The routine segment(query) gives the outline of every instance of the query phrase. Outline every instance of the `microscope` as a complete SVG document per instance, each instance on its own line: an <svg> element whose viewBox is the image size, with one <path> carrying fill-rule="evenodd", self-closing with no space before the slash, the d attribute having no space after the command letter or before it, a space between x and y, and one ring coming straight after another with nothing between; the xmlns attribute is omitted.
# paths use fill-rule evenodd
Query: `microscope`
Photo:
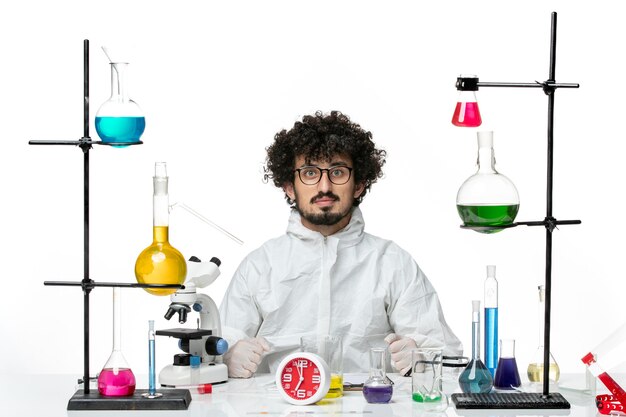
<svg viewBox="0 0 626 417"><path fill-rule="evenodd" d="M193 311L199 313L199 325L197 329L183 328L160 330L156 331L156 335L169 336L179 339L179 346L185 353L175 354L173 363L163 368L159 374L159 383L165 387L172 387L202 384L216 384L228 381L228 370L221 357L228 349L228 342L221 337L221 326L218 309L215 303L208 295L197 292L197 289L203 288L211 284L220 274L219 268L221 261L214 257L208 262L202 262L197 257L192 256L187 263L187 278L183 287L170 296L171 303L164 317L168 320L178 313L179 324L184 324L187 320L187 314Z"/></svg>

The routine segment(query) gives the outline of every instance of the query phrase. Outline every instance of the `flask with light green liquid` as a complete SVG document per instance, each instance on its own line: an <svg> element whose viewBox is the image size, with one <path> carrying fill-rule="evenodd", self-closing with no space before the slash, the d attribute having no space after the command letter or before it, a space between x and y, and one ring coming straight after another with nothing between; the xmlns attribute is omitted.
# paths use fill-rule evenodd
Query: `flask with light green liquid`
<svg viewBox="0 0 626 417"><path fill-rule="evenodd" d="M493 131L480 131L478 135L478 148L477 169L476 173L467 179L460 188L457 195L457 210L465 226L482 233L495 233L512 224L516 218L519 208L519 196L515 185L505 176L499 173L495 167L495 159L493 145Z"/></svg>

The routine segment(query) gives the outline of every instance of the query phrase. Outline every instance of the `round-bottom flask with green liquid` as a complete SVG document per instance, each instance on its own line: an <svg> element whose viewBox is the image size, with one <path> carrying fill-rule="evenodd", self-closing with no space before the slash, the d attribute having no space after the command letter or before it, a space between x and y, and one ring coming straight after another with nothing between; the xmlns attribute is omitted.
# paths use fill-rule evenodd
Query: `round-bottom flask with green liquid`
<svg viewBox="0 0 626 417"><path fill-rule="evenodd" d="M457 211L465 226L482 233L493 233L499 231L513 223L519 210L519 196L515 185L505 176L495 170L495 159L493 147L493 132L478 132L478 147L477 172L466 180L459 189L457 196Z"/></svg>

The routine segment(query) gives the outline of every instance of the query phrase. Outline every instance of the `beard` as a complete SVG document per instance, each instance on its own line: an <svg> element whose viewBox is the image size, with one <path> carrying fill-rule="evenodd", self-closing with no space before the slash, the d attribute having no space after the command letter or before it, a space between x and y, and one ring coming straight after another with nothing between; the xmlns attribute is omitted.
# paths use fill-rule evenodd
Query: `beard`
<svg viewBox="0 0 626 417"><path fill-rule="evenodd" d="M349 206L345 212L333 212L331 207L321 207L322 213L314 213L303 210L298 203L298 198L296 193L296 198L295 207L301 216L303 218L312 224L319 226L331 226L337 224L344 218L351 213L352 205ZM341 201L339 197L331 192L324 193L320 192L309 201L313 204L318 199L324 197L332 198L337 202Z"/></svg>

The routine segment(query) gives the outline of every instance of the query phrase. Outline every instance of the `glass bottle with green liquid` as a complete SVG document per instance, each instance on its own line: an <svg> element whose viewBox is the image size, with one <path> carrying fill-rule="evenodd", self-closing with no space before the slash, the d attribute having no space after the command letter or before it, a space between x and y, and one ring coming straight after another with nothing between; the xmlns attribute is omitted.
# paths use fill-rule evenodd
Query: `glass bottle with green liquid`
<svg viewBox="0 0 626 417"><path fill-rule="evenodd" d="M478 135L478 148L477 169L476 173L467 179L460 188L457 195L457 210L465 226L481 233L493 233L499 231L513 223L519 210L519 196L516 188L512 181L497 171L495 167L495 158L493 144L493 131L480 131Z"/></svg>

